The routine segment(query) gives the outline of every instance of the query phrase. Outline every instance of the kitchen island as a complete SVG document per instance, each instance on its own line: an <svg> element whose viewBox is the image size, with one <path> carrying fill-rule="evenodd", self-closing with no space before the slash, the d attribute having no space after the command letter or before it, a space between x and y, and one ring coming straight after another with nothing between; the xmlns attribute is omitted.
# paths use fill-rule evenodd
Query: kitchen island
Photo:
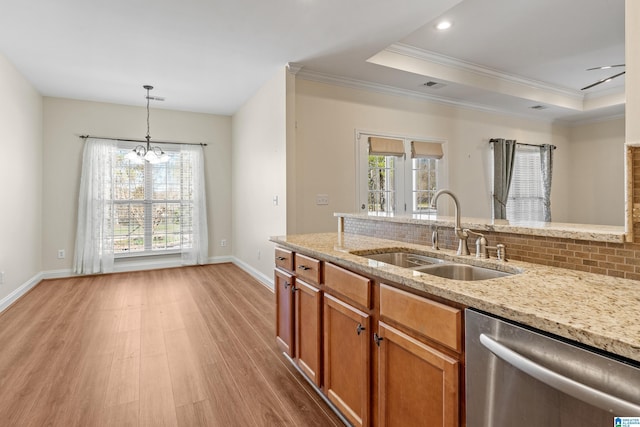
<svg viewBox="0 0 640 427"><path fill-rule="evenodd" d="M331 263L357 273L387 281L413 292L441 298L466 307L472 307L521 324L542 330L615 355L640 363L640 282L631 280L516 261L479 260L473 256L457 257L453 251L445 250L436 251L426 246L347 233L318 233L277 237L271 239L278 246ZM385 252L394 249L403 249L447 259L509 272L517 274L495 279L470 282L447 279L376 261L355 254Z"/></svg>

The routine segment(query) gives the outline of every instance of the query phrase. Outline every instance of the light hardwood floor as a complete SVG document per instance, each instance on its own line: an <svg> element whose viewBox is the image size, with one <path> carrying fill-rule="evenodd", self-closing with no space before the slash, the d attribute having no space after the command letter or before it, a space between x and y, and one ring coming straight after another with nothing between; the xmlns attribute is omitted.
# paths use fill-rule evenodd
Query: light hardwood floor
<svg viewBox="0 0 640 427"><path fill-rule="evenodd" d="M44 281L0 315L0 425L13 426L338 426L342 424L277 350L274 335L274 295L233 264L212 265Z"/></svg>

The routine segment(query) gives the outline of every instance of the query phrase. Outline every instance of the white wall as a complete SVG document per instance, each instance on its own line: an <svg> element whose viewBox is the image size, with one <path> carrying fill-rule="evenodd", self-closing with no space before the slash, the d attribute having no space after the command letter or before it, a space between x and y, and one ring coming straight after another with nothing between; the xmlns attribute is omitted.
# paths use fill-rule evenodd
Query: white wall
<svg viewBox="0 0 640 427"><path fill-rule="evenodd" d="M570 210L569 222L589 224L617 225L622 226L624 222L624 203L625 123L624 117L612 120L596 122L574 127L570 130L571 174L571 190L569 200L570 205L577 208Z"/></svg>
<svg viewBox="0 0 640 427"><path fill-rule="evenodd" d="M233 215L233 254L248 269L265 281L271 281L274 264L273 251L274 245L268 241L270 236L286 234L287 190L286 162L287 142L286 119L286 88L287 72L284 67L249 100L242 107L233 117L232 123L233 145L232 157ZM273 197L278 196L278 205L274 206Z"/></svg>
<svg viewBox="0 0 640 427"><path fill-rule="evenodd" d="M40 252L42 236L41 216L42 210L42 98L5 57L0 53L0 125L0 198L1 202L0 215L0 272L4 272L4 283L0 284L0 301L36 276L42 270Z"/></svg>
<svg viewBox="0 0 640 427"><path fill-rule="evenodd" d="M98 136L142 139L146 134L146 106L137 107L57 98L44 98L44 152L43 237L41 252L44 270L67 270L71 268L75 241L78 192L84 141L77 136L84 134ZM231 117L156 109L150 111L150 132L152 139L185 142L204 142L209 145L204 149L205 157L209 239L209 257L231 256L230 247L219 247L219 240L231 237ZM57 249L66 249L66 259L57 259Z"/></svg>
<svg viewBox="0 0 640 427"><path fill-rule="evenodd" d="M570 162L568 128L544 122L524 119L439 104L425 100L378 93L315 82L297 78L296 83L296 188L297 233L336 230L336 221L332 212L354 212L356 196L355 177L355 130L446 140L449 169L448 187L460 197L462 216L491 218L491 152L488 140L493 137L510 138L533 144L551 143L557 145L552 195L553 221L564 221L568 219L569 169ZM315 194L329 194L329 206L316 206Z"/></svg>

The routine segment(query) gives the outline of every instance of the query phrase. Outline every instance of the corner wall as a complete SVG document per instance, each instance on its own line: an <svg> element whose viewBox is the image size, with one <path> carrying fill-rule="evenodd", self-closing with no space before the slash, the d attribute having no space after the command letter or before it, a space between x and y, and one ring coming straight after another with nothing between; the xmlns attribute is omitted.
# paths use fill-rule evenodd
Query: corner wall
<svg viewBox="0 0 640 427"><path fill-rule="evenodd" d="M286 109L287 103L287 71L283 66L252 98L248 100L232 118L233 151L232 158L233 254L237 261L248 271L265 283L271 283L274 265L273 251L275 246L268 240L270 236L287 234L287 113ZM277 206L274 197L278 197Z"/></svg>
<svg viewBox="0 0 640 427"><path fill-rule="evenodd" d="M44 98L44 158L43 231L42 248L37 251L42 257L44 270L51 272L69 272L72 267L76 231L77 205L84 141L78 135L87 134L97 136L142 139L146 133L146 108L58 98ZM219 240L231 238L231 117L157 109L152 109L150 113L150 125L152 140L163 140L195 143L199 142L208 143L204 150L209 239L209 257L218 258L230 257L230 247L220 247ZM57 249L66 249L66 259L57 259Z"/></svg>
<svg viewBox="0 0 640 427"><path fill-rule="evenodd" d="M4 283L0 283L0 312L10 303L11 295L24 285L28 287L37 283L42 267L41 257L42 231L42 142L43 134L42 123L43 105L41 96L2 54L0 54L0 122L0 198L2 205L0 212L0 272L4 272Z"/></svg>

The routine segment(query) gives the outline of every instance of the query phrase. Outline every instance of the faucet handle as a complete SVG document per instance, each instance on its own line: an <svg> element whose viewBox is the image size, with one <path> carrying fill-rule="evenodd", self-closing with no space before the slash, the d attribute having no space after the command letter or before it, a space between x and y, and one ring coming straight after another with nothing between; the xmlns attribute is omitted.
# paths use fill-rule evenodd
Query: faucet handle
<svg viewBox="0 0 640 427"><path fill-rule="evenodd" d="M481 233L476 232L469 229L464 229L463 231L468 234L478 236L476 240L476 258L485 259L489 259L488 244L486 237Z"/></svg>
<svg viewBox="0 0 640 427"><path fill-rule="evenodd" d="M496 253L497 259L505 262L507 261L507 257L506 246L503 244L497 244L496 247Z"/></svg>

